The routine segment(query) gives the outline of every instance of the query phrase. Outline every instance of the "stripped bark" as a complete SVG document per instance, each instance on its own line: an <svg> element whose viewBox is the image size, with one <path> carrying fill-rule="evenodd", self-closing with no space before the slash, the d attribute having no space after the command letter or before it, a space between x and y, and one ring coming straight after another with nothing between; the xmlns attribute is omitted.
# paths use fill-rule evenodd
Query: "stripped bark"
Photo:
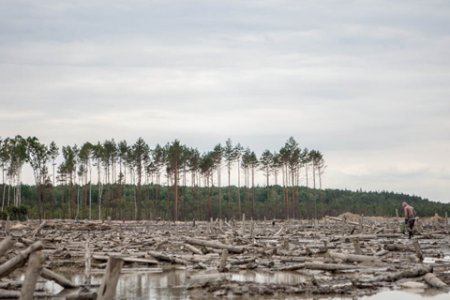
<svg viewBox="0 0 450 300"><path fill-rule="evenodd" d="M225 244L215 241L210 241L202 240L194 238L186 238L186 242L190 244L204 246L214 248L222 249L226 249L231 252L236 253L240 253L244 252L245 248L241 246L234 246Z"/></svg>
<svg viewBox="0 0 450 300"><path fill-rule="evenodd" d="M441 289L444 288L448 288L448 285L441 280L432 273L427 273L426 275L425 273L424 279L429 285L435 288Z"/></svg>
<svg viewBox="0 0 450 300"><path fill-rule="evenodd" d="M42 255L41 251L37 251L30 254L28 261L28 265L25 276L24 282L22 286L21 293L21 300L33 300L33 295L35 288L36 283L42 268Z"/></svg>
<svg viewBox="0 0 450 300"><path fill-rule="evenodd" d="M188 263L184 260L176 257L163 254L159 252L153 251L148 251L148 255L149 254L156 259L162 261L169 262L174 264L178 264L187 265Z"/></svg>
<svg viewBox="0 0 450 300"><path fill-rule="evenodd" d="M228 251L227 249L223 249L220 261L218 268L218 271L221 272L227 272L228 270L228 268L226 267L228 255Z"/></svg>
<svg viewBox="0 0 450 300"><path fill-rule="evenodd" d="M47 222L45 219L32 233L32 237L33 239L39 234L42 229L47 223Z"/></svg>
<svg viewBox="0 0 450 300"><path fill-rule="evenodd" d="M52 270L45 268L44 267L41 271L41 276L46 279L51 280L55 282L61 286L65 288L76 288L77 286L69 280L63 276L52 271Z"/></svg>
<svg viewBox="0 0 450 300"><path fill-rule="evenodd" d="M13 247L14 243L11 236L6 236L0 243L0 257L4 255L7 251Z"/></svg>
<svg viewBox="0 0 450 300"><path fill-rule="evenodd" d="M333 251L328 251L328 255L333 258L335 259L339 259L345 262L358 262L375 263L379 263L380 261L379 257L375 256L371 256L363 255L338 253Z"/></svg>
<svg viewBox="0 0 450 300"><path fill-rule="evenodd" d="M28 258L29 255L34 252L43 248L43 244L40 240L29 247L22 251L18 253L19 254L1 265L0 266L0 278L1 278L8 275L16 269L24 265L24 264Z"/></svg>
<svg viewBox="0 0 450 300"><path fill-rule="evenodd" d="M102 283L98 290L97 295L97 300L109 300L114 298L117 284L121 269L123 264L123 260L117 257L110 257L106 270L106 272L103 278Z"/></svg>

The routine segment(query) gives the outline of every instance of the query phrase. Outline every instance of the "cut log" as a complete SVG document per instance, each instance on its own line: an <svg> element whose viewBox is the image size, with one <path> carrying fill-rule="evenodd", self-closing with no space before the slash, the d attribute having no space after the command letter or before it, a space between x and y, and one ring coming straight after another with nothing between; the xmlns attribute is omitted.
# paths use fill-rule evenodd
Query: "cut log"
<svg viewBox="0 0 450 300"><path fill-rule="evenodd" d="M228 255L228 251L227 249L223 249L220 261L218 268L218 271L221 272L227 272L228 270L228 268L226 267Z"/></svg>
<svg viewBox="0 0 450 300"><path fill-rule="evenodd" d="M362 253L360 245L359 240L360 239L356 238L354 240L353 238L353 243L355 251L355 254L359 255L363 254Z"/></svg>
<svg viewBox="0 0 450 300"><path fill-rule="evenodd" d="M45 268L43 268L40 275L44 278L55 282L61 286L65 288L76 288L77 286L69 280L63 276L52 271L52 270Z"/></svg>
<svg viewBox="0 0 450 300"><path fill-rule="evenodd" d="M422 263L423 259L423 256L421 248L419 243L418 240L414 240L414 241L413 245L416 253L416 255Z"/></svg>
<svg viewBox="0 0 450 300"><path fill-rule="evenodd" d="M340 264L322 263L309 262L304 264L306 269L318 270L331 271L350 270L359 268L358 266L346 264Z"/></svg>
<svg viewBox="0 0 450 300"><path fill-rule="evenodd" d="M349 254L339 253L332 251L328 251L328 255L333 258L335 259L339 259L345 262L362 262L375 263L380 262L380 258L376 256L359 255L355 254Z"/></svg>
<svg viewBox="0 0 450 300"><path fill-rule="evenodd" d="M214 241L208 241L192 238L186 238L186 242L190 244L204 246L214 248L222 249L226 249L230 252L235 253L239 253L237 254L244 252L245 248L241 246L235 246L224 244L220 242Z"/></svg>
<svg viewBox="0 0 450 300"><path fill-rule="evenodd" d="M33 239L39 234L42 229L47 223L47 222L45 219L34 231L33 229L32 235Z"/></svg>
<svg viewBox="0 0 450 300"><path fill-rule="evenodd" d="M91 259L92 261L91 254L91 248L88 240L85 245L85 284L90 284L91 280Z"/></svg>
<svg viewBox="0 0 450 300"><path fill-rule="evenodd" d="M373 255L376 256L383 256L389 253L389 251L385 250L381 250L377 252Z"/></svg>
<svg viewBox="0 0 450 300"><path fill-rule="evenodd" d="M123 257L118 255L114 255L121 258L124 262L129 263L137 263L153 265L157 265L158 263L158 261L153 259L148 259L129 257ZM100 255L93 255L92 258L96 260L108 261L110 256ZM110 254L113 255L113 253Z"/></svg>
<svg viewBox="0 0 450 300"><path fill-rule="evenodd" d="M306 268L305 267L305 263L299 263L301 264L296 264L285 266L284 266L277 268L277 270L282 271L293 271Z"/></svg>
<svg viewBox="0 0 450 300"><path fill-rule="evenodd" d="M430 266L419 265L411 269L401 271L379 276L374 277L371 281L375 282L386 281L390 282L398 280L404 278L409 278L422 276L428 273L432 272L432 267Z"/></svg>
<svg viewBox="0 0 450 300"><path fill-rule="evenodd" d="M345 264L338 264L324 263L312 262L308 262L306 263L302 263L278 268L278 270L283 271L291 271L301 269L321 270L326 271L333 271L350 270L359 268L358 266Z"/></svg>
<svg viewBox="0 0 450 300"><path fill-rule="evenodd" d="M0 289L0 299L9 299L7 300L14 299L19 299L21 295L21 291L11 290ZM35 292L33 295L34 298L32 299L53 299L54 295L49 294L45 292Z"/></svg>
<svg viewBox="0 0 450 300"><path fill-rule="evenodd" d="M411 252L415 252L415 248L410 246L411 245L397 244L386 244L384 247L384 249L391 251Z"/></svg>
<svg viewBox="0 0 450 300"><path fill-rule="evenodd" d="M169 262L174 264L178 264L187 265L188 263L184 260L176 257L163 254L159 252L153 251L148 251L148 255L149 254L156 259L162 261Z"/></svg>
<svg viewBox="0 0 450 300"><path fill-rule="evenodd" d="M240 265L252 263L255 263L256 260L255 257L247 257L247 258L229 259L229 263L232 265Z"/></svg>
<svg viewBox="0 0 450 300"><path fill-rule="evenodd" d="M2 257L9 249L13 247L14 243L11 236L6 236L0 243L0 257Z"/></svg>
<svg viewBox="0 0 450 300"><path fill-rule="evenodd" d="M1 265L0 266L0 278L6 276L12 272L17 268L23 266L29 255L34 252L43 248L43 245L41 241L38 241L33 244L29 247L22 251L18 253L18 255L12 258L6 262Z"/></svg>
<svg viewBox="0 0 450 300"><path fill-rule="evenodd" d="M203 252L199 249L189 244L186 244L183 246L195 254L203 255Z"/></svg>
<svg viewBox="0 0 450 300"><path fill-rule="evenodd" d="M123 263L123 259L116 257L110 257L108 261L108 266L107 264L106 272L103 278L102 283L98 290L97 295L97 300L107 300L114 299L117 284L120 274Z"/></svg>
<svg viewBox="0 0 450 300"><path fill-rule="evenodd" d="M83 292L79 293L71 295L68 295L64 298L67 300L92 300L97 298L97 293L95 292Z"/></svg>
<svg viewBox="0 0 450 300"><path fill-rule="evenodd" d="M41 251L37 251L30 254L28 261L28 265L26 270L24 282L21 289L21 300L33 300L33 295L38 277L42 268L42 255Z"/></svg>
<svg viewBox="0 0 450 300"><path fill-rule="evenodd" d="M449 286L444 282L442 281L432 273L427 273L426 275L425 273L424 279L429 285L435 288L441 289L442 288L446 288Z"/></svg>
<svg viewBox="0 0 450 300"><path fill-rule="evenodd" d="M281 235L284 230L284 226L282 226L273 236L275 237Z"/></svg>

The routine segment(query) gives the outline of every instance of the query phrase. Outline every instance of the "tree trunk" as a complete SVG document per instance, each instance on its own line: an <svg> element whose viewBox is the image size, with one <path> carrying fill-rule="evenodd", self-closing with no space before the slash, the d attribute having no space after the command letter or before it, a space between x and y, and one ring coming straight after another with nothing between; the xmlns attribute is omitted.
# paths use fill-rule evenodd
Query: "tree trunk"
<svg viewBox="0 0 450 300"><path fill-rule="evenodd" d="M6 276L12 272L17 268L22 266L28 258L29 255L34 252L42 249L43 245L41 241L39 241L34 243L29 247L22 251L18 253L18 255L12 258L1 265L0 266L0 278Z"/></svg>
<svg viewBox="0 0 450 300"><path fill-rule="evenodd" d="M42 256L41 251L36 251L38 252L31 253L28 262L28 266L26 270L24 282L22 286L20 300L33 300L33 294L35 289L36 283L42 268Z"/></svg>
<svg viewBox="0 0 450 300"><path fill-rule="evenodd" d="M123 263L122 259L114 257L110 257L108 263L105 274L103 278L102 283L98 290L97 296L97 300L105 300L114 299L116 288L120 273Z"/></svg>

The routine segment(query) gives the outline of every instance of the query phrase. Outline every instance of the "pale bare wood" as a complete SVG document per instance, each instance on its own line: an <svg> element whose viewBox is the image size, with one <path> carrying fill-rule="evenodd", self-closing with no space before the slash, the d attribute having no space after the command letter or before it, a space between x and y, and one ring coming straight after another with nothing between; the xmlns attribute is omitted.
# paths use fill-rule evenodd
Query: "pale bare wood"
<svg viewBox="0 0 450 300"><path fill-rule="evenodd" d="M328 250L328 254L329 256L335 259L339 259L343 261L350 262L363 262L374 263L378 263L380 262L380 258L376 256L359 255L355 254L345 253L340 253L333 251Z"/></svg>
<svg viewBox="0 0 450 300"><path fill-rule="evenodd" d="M123 259L116 257L110 257L106 270L106 272L103 278L102 283L97 292L97 300L110 300L114 298L117 284L120 274L123 263Z"/></svg>
<svg viewBox="0 0 450 300"><path fill-rule="evenodd" d="M157 265L158 263L158 261L153 259L148 259L132 257L124 257L116 253L115 255L116 257L120 257L124 262L133 263L139 263L153 265ZM109 260L110 256L102 255L92 255L92 258L96 260L100 260L107 261ZM115 254L111 253L109 254L113 255Z"/></svg>
<svg viewBox="0 0 450 300"><path fill-rule="evenodd" d="M386 281L389 282L395 281L400 279L405 278L417 277L425 275L426 273L430 273L432 271L432 267L430 266L423 265L419 265L409 269L391 273L387 274L380 275L373 278L371 281L376 282Z"/></svg>
<svg viewBox="0 0 450 300"><path fill-rule="evenodd" d="M216 241L210 241L202 240L194 238L186 238L186 242L190 244L204 246L214 248L222 249L226 249L231 252L236 253L240 253L244 252L245 248L246 247L239 246L235 246L224 244L220 242Z"/></svg>
<svg viewBox="0 0 450 300"><path fill-rule="evenodd" d="M415 248L410 245L398 244L387 244L383 247L387 250L392 251L412 252L415 252Z"/></svg>
<svg viewBox="0 0 450 300"><path fill-rule="evenodd" d="M362 253L360 245L359 240L360 239L356 238L354 240L353 238L353 243L355 251L355 254L359 255L363 254Z"/></svg>
<svg viewBox="0 0 450 300"><path fill-rule="evenodd" d="M69 280L62 275L56 273L49 269L45 268L43 268L40 273L41 277L45 278L46 279L51 280L55 282L61 286L65 288L76 288L77 286Z"/></svg>
<svg viewBox="0 0 450 300"><path fill-rule="evenodd" d="M185 265L189 264L184 260L173 256L166 255L162 253L154 251L148 251L148 255L149 254L153 257L158 260L164 261L172 263Z"/></svg>
<svg viewBox="0 0 450 300"><path fill-rule="evenodd" d="M287 266L279 268L279 270L284 271L288 270L290 271L304 268L307 269L316 270L331 271L350 270L354 269L358 269L359 267L354 265L342 264L310 262L306 262L308 263L302 263L294 265Z"/></svg>
<svg viewBox="0 0 450 300"><path fill-rule="evenodd" d="M42 268L42 255L41 251L37 251L30 254L28 261L28 265L26 270L24 282L21 289L21 295L20 300L33 300L33 294L35 289L36 283Z"/></svg>
<svg viewBox="0 0 450 300"><path fill-rule="evenodd" d="M91 248L89 242L89 240L87 240L85 246L85 282L86 284L90 284L91 278L91 259L92 261L91 252Z"/></svg>
<svg viewBox="0 0 450 300"><path fill-rule="evenodd" d="M183 246L195 254L203 255L203 252L199 249L189 244L186 244Z"/></svg>
<svg viewBox="0 0 450 300"><path fill-rule="evenodd" d="M228 270L228 268L226 267L228 255L228 251L227 249L223 249L220 261L218 268L218 271L221 272L227 272Z"/></svg>
<svg viewBox="0 0 450 300"><path fill-rule="evenodd" d="M4 255L7 251L13 247L14 243L11 236L6 236L0 243L0 257Z"/></svg>
<svg viewBox="0 0 450 300"><path fill-rule="evenodd" d="M424 280L431 286L439 289L443 288L447 288L448 286L448 285L437 277L432 273L427 273L426 275L425 273Z"/></svg>
<svg viewBox="0 0 450 300"><path fill-rule="evenodd" d="M16 299L20 298L21 293L19 292L21 291L11 290L0 289L0 299Z"/></svg>
<svg viewBox="0 0 450 300"><path fill-rule="evenodd" d="M42 229L47 223L47 222L45 219L32 233L32 237L33 239L39 234Z"/></svg>
<svg viewBox="0 0 450 300"><path fill-rule="evenodd" d="M423 261L423 256L421 248L419 243L418 240L414 240L413 244L416 254L416 256L420 259L418 260Z"/></svg>
<svg viewBox="0 0 450 300"><path fill-rule="evenodd" d="M12 258L1 265L0 266L0 278L6 276L12 272L17 268L23 266L26 261L27 260L29 255L34 252L43 248L43 242L39 241L33 244L29 247L24 250L19 252L18 255Z"/></svg>

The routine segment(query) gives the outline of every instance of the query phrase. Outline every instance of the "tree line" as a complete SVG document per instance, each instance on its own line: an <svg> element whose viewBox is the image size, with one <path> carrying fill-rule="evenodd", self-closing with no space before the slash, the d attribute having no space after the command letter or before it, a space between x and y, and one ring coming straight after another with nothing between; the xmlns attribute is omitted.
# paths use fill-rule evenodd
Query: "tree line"
<svg viewBox="0 0 450 300"><path fill-rule="evenodd" d="M432 216L437 213L441 216L450 213L450 204L430 201L420 197L384 191L378 192L355 191L332 189L316 189L302 186L299 192L299 201L296 208L295 218L306 219L321 218L325 216L337 216L347 212L367 216L398 216L403 217L402 202L406 201L415 207L419 217ZM217 187L211 191L209 187L201 187L193 188L189 186L180 187L180 199L179 214L180 220L189 221L196 219L208 220L219 217L219 209L218 200L209 205L209 199L217 199L220 192L224 197L227 193L228 186L221 187L222 192ZM142 218L154 220L173 220L173 187L167 186L161 186L151 183L142 185L143 203ZM266 186L258 186L254 188L255 200L254 219L282 219L286 217L282 202L284 191L281 185L271 185L268 199ZM7 207L2 215L0 211L0 219L6 219L8 215L12 219L39 218L39 211L35 200L38 194L38 189L33 185L22 185L22 197L23 205L19 207ZM64 188L54 189L57 199L63 199L55 204L50 192L44 204L44 218L68 218L67 205L63 205L68 198L70 192ZM129 219L134 217L134 206L131 200L115 208L116 203L111 203L112 219ZM241 193L242 202L242 213L250 217L252 208L250 202L245 200L245 186L238 190L236 186L232 186L232 194ZM223 217L237 219L237 197L233 197L231 204L231 211L235 214L227 215L227 203L223 202ZM137 187L127 183L124 187L124 193L128 199L134 198ZM81 204L78 218L86 220L89 216L89 207ZM92 195L94 203L98 197L98 187L93 184ZM95 204L92 209L95 216L98 211ZM77 186L77 190L82 190L82 186ZM84 199L80 195L80 201Z"/></svg>
<svg viewBox="0 0 450 300"><path fill-rule="evenodd" d="M142 137L130 145L124 140L117 142L113 139L95 143L86 142L80 146L76 145L58 147L54 141L47 145L42 143L35 137L25 137L19 136L0 138L0 165L2 172L2 212L7 207L20 207L22 203L22 167L28 163L32 168L35 182L34 201L28 203L38 218L49 217L56 208L62 218L89 218L140 219L158 215L175 220L190 218L205 219L213 217L235 217L245 213L251 217L256 218L275 210L275 217L300 218L301 186L322 189L322 176L326 168L324 157L320 151L301 148L294 138L290 137L280 149L275 151L265 150L259 157L249 148L244 148L240 143L234 144L229 138L224 144L218 143L212 150L202 153L198 149L186 146L178 140L162 145L157 144L152 150ZM261 189L254 185L258 172L265 177L264 206L256 200ZM232 185L231 172L237 172L237 180ZM223 170L228 179L224 186L222 180Z"/></svg>

